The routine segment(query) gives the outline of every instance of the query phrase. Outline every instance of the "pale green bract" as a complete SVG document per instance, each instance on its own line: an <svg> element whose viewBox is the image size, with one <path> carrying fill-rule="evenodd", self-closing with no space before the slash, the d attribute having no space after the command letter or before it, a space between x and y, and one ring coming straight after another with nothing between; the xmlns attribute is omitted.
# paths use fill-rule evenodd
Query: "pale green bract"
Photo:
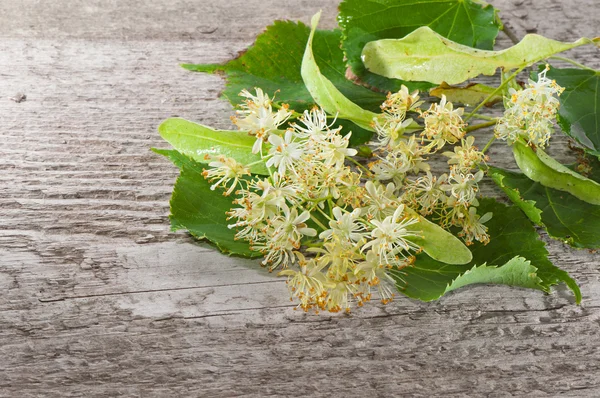
<svg viewBox="0 0 600 398"><path fill-rule="evenodd" d="M538 182L547 187L567 192L571 194L579 199L591 204L600 205L600 184L575 172L561 164L549 156L539 147L535 151L530 147L518 139L513 146L513 153L517 164L524 174L532 180Z"/></svg>
<svg viewBox="0 0 600 398"><path fill-rule="evenodd" d="M411 81L426 81L438 84L445 82L449 84L457 84L479 75L493 75L499 67L508 70L529 66L554 54L587 44L594 43L600 39L582 38L572 43L564 43L533 34L528 34L517 44L505 50L499 51L480 50L459 44L443 37L428 27L421 27L401 39L387 39L370 42L363 48L362 59L369 71L388 77Z"/></svg>
<svg viewBox="0 0 600 398"><path fill-rule="evenodd" d="M370 131L374 131L372 124L373 119L378 116L377 114L366 110L357 105L344 96L326 77L322 75L313 55L312 48L312 44L315 32L320 18L321 11L312 17L311 24L311 32L306 47L302 62L301 70L301 74L306 87L317 104L322 107L325 111L331 115L337 115L339 118L349 120L361 127Z"/></svg>
<svg viewBox="0 0 600 398"><path fill-rule="evenodd" d="M502 94L495 94L496 88L482 84L470 84L464 87L455 86L451 86L443 82L441 85L430 90L429 95L441 98L445 96L448 102L457 103L474 106L485 100L487 107L503 100Z"/></svg>
<svg viewBox="0 0 600 398"><path fill-rule="evenodd" d="M472 259L472 252L464 245L462 241L449 232L445 230L438 225L417 214L409 208L408 212L413 216L418 217L419 222L409 227L409 230L420 231L423 237L411 237L410 240L419 245L427 255L436 260L448 264L453 264L457 265L468 264Z"/></svg>
<svg viewBox="0 0 600 398"><path fill-rule="evenodd" d="M180 118L171 118L164 121L159 127L159 132L162 138L168 142L178 151L201 163L210 163L211 157L221 155L232 158L245 165L255 163L250 168L251 173L266 175L268 171L259 154L252 154L252 147L256 139L242 131L216 130L209 127Z"/></svg>

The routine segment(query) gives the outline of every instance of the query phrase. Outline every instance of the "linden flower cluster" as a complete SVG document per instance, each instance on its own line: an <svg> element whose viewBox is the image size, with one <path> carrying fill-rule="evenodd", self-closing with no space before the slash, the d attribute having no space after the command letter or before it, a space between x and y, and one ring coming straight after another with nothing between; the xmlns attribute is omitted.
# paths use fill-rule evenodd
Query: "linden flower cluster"
<svg viewBox="0 0 600 398"><path fill-rule="evenodd" d="M358 151L349 147L350 133L343 135L323 109L316 107L299 115L284 105L278 105L259 88L254 95L245 90L241 94L246 100L232 122L257 138L252 152L259 153L269 172L269 176L251 176L249 167L231 158L216 156L203 174L212 184L211 189L222 188L226 196L235 193L234 206L228 213L232 223L229 227L236 230L236 238L248 241L252 249L264 255L263 264L287 277L291 293L303 310L348 311L353 300L360 306L371 299L376 290L383 303L392 301L395 281L388 271L410 266L422 248L415 242L423 238L418 222L422 216L429 216L445 227L459 226L467 243L488 240L484 223L491 215L480 217L476 214L478 184L484 173L476 170L485 157L473 146L474 137L465 137L462 109L455 110L445 98L425 111L421 110L418 92L409 93L404 85L398 93L390 94L382 106L383 113L372 122L377 134L375 160L366 167L354 158ZM452 152L444 152L450 167L449 173L434 178L427 162L429 156L442 149L446 143L459 143ZM412 113L424 119L424 128L407 115ZM284 131L279 128L292 117L296 119Z"/></svg>
<svg viewBox="0 0 600 398"><path fill-rule="evenodd" d="M565 90L553 80L546 78L546 73L549 69L548 65L538 76L538 82L529 80L527 87L522 90L508 89L511 96L504 114L496 126L495 133L496 137L506 141L510 144L514 143L519 137L526 139L528 143L544 148L547 144L553 132L553 124L559 105L558 97Z"/></svg>
<svg viewBox="0 0 600 398"><path fill-rule="evenodd" d="M465 124L462 119L463 108L454 109L453 104L447 101L444 94L439 104L432 104L426 112L419 109L418 92L409 93L403 85L399 93L389 95L382 107L383 112L382 121L378 121L375 125L379 138L377 160L369 165L375 181L390 181L394 184L392 194L397 196L402 203L416 210L423 216L429 216L445 228L454 226L462 228L460 234L468 245L476 241L487 243L489 239L486 228L483 224L491 218L491 214L487 214L480 218L476 213L478 185L484 174L479 165L487 159L474 145L474 136L465 137ZM431 174L427 159L448 144L457 144L452 152L446 151L441 154L449 158L450 172L435 177ZM424 121L420 141L413 135L405 135L409 129L422 129L412 118L406 118L408 111L417 112ZM421 171L426 173L417 178L408 178L409 173L418 175Z"/></svg>

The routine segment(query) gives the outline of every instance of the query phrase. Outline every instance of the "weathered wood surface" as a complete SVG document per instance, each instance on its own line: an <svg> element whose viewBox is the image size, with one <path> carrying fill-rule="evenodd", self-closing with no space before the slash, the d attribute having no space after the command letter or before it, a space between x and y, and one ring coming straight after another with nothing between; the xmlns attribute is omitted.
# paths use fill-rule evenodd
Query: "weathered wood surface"
<svg viewBox="0 0 600 398"><path fill-rule="evenodd" d="M347 316L311 315L294 311L283 281L257 267L257 262L219 256L210 246L195 243L183 233L168 232L168 199L177 171L167 161L148 151L151 146L165 147L155 130L161 119L176 115L226 128L230 106L217 97L224 84L218 77L189 73L178 67L178 62L222 62L244 49L274 19L292 18L306 21L320 8L324 9L323 27L334 27L337 1L248 0L212 1L73 1L0 0L0 384L1 397L126 396L398 396L473 395L600 396L600 262L598 254L572 250L558 242L548 243L553 262L570 271L582 286L584 305L576 306L564 286L552 294L500 287L470 287L428 304L400 298L387 307L374 303ZM493 2L519 36L534 30L565 41L599 34L600 15L596 0L565 2L557 0L505 0ZM600 66L597 49L586 47L571 54L594 68ZM508 152L493 148L491 154L498 165L510 165ZM28 99L20 104L9 99L21 91ZM486 193L498 192L486 185ZM509 45L503 36L498 43Z"/></svg>

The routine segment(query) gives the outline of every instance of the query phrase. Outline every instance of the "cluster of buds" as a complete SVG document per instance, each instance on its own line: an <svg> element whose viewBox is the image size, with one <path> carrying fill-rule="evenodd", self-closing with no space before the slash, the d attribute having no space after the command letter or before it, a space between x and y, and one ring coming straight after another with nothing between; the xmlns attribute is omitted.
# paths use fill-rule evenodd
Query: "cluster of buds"
<svg viewBox="0 0 600 398"><path fill-rule="evenodd" d="M393 280L386 271L410 266L422 248L416 243L422 238L419 226L419 214L431 217L445 227L461 226L466 243L476 240L487 242L485 222L489 215L480 218L476 213L476 194L483 172L476 170L486 157L473 146L473 137L465 137L462 109L456 109L445 99L425 111L421 111L418 92L410 93L404 85L398 93L389 94L382 107L382 114L372 122L377 134L375 160L366 166L354 159L358 151L348 147L351 133L343 134L333 119L317 107L298 116L284 104L275 106L273 100L257 88L255 95L243 90L241 95L246 98L233 121L241 129L256 137L253 153L259 153L269 172L269 176L251 176L247 165L243 165L233 159L220 156L212 160L204 174L213 184L212 188L222 187L225 195L235 194L234 206L228 213L237 238L248 241L251 248L264 256L263 264L287 277L291 292L303 310L348 311L353 301L360 305L370 300L374 290L385 304L394 297ZM447 145L457 144L452 152L445 152L451 171L436 178L431 172L427 159ZM424 119L424 129L411 117ZM286 124L287 130L280 129L293 116L295 120Z"/></svg>

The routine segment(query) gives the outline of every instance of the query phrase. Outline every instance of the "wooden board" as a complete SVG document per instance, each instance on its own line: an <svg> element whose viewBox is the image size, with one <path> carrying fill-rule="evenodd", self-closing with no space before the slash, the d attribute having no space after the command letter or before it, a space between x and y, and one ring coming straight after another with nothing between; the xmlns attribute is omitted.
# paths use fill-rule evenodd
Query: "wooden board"
<svg viewBox="0 0 600 398"><path fill-rule="evenodd" d="M289 18L307 21L321 7L324 12L322 27L334 27L337 1L248 0L214 1L72 1L0 0L0 330L0 397L128 396L153 397L190 396L398 396L473 395L600 396L600 260L598 254L573 250L558 242L548 242L552 260L573 274L585 294L582 306L576 306L566 288L560 286L551 296L528 290L484 286L465 288L429 305L401 297L388 307L373 303L349 315L306 314L293 310L284 281L258 267L257 262L222 256L208 245L195 243L186 234L168 232L168 200L177 171L165 160L149 151L150 146L165 147L155 128L164 117L181 116L217 127L228 128L229 104L217 98L224 85L219 77L185 72L178 62L223 62L244 49L271 20ZM563 41L599 34L600 16L596 1L504 0L493 2L519 37L532 30ZM585 46L569 54L592 67L600 67L597 49ZM511 166L506 150L499 146L490 151L496 165ZM28 96L19 104L9 98L20 92ZM489 183L483 193L500 195ZM498 45L505 47L511 43L502 35ZM564 159L568 152L554 149L554 154Z"/></svg>

